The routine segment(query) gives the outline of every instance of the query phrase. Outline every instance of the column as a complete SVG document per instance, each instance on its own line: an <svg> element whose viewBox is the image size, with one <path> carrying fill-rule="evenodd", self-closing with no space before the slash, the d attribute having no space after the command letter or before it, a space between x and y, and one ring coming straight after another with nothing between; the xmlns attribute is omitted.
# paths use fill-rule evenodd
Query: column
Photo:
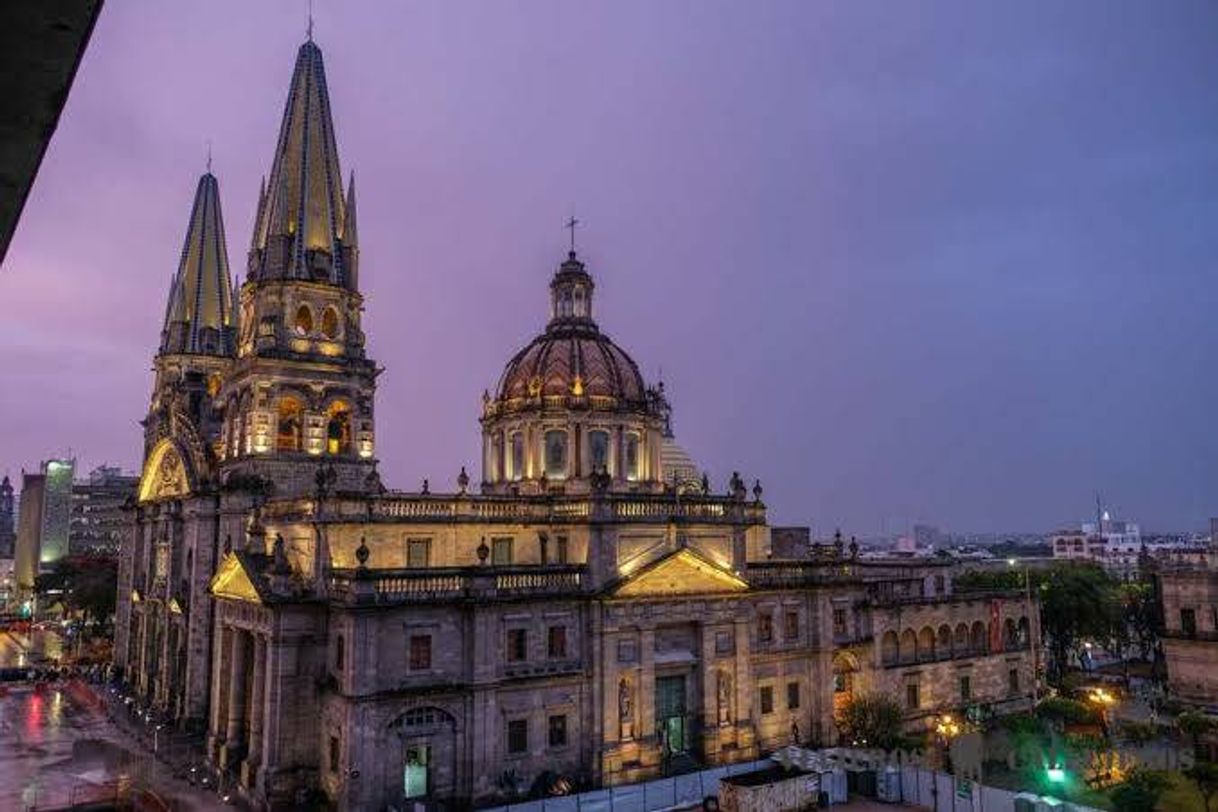
<svg viewBox="0 0 1218 812"><path fill-rule="evenodd" d="M230 661L232 629L219 623L215 637L211 676L209 687L211 694L209 727L208 734L208 752L210 758L218 760L226 736L229 686L228 671Z"/></svg>
<svg viewBox="0 0 1218 812"><path fill-rule="evenodd" d="M248 697L247 692L246 675L248 659L248 633L242 630L233 629L230 662L228 708L226 739L228 747L231 751L243 742L245 730L245 713Z"/></svg>
<svg viewBox="0 0 1218 812"><path fill-rule="evenodd" d="M266 662L266 636L257 633L253 637L253 658L250 690L251 694L248 724L248 743L246 785L252 788L256 786L257 771L262 762L263 727L264 723Z"/></svg>
<svg viewBox="0 0 1218 812"><path fill-rule="evenodd" d="M636 697L637 704L635 738L651 745L639 754L644 766L653 766L658 764L660 759L659 743L656 737L655 698L655 669L654 664L655 634L654 627L640 630L639 641L639 670ZM650 750L650 759L645 755Z"/></svg>

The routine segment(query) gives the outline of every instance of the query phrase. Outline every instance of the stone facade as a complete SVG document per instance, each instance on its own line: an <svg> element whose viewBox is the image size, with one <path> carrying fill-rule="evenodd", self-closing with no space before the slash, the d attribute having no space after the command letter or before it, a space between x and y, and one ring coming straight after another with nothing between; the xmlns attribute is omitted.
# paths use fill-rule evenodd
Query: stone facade
<svg viewBox="0 0 1218 812"><path fill-rule="evenodd" d="M1193 566L1178 565L1161 569L1155 576L1162 609L1162 646L1165 659L1169 694L1175 699L1203 706L1212 706L1218 702L1218 569L1202 564Z"/></svg>
<svg viewBox="0 0 1218 812"><path fill-rule="evenodd" d="M378 809L421 800L451 807L545 791L553 784L614 785L708 764L737 762L789 743L836 744L835 715L851 696L872 690L911 698L907 723L924 729L933 713L1026 704L1032 692L1038 629L1024 595L956 596L947 564L861 561L856 543L813 544L807 530L769 528L761 483L733 474L725 492L716 492L672 437L672 408L661 384L649 386L628 354L601 332L592 314L593 278L572 249L550 282L551 318L541 335L511 358L498 385L482 404L483 468L477 490L462 467L448 493L390 491L380 482L373 456L375 366L364 354L353 195L342 191L319 49L310 40L299 53L271 178L261 195L245 284L233 294L221 251L186 251L170 300L147 427L145 463L120 570L116 663L141 699L184 727L205 730L208 760L255 805L290 807L313 791L343 809ZM186 241L223 244L218 201L196 201ZM191 300L184 289L216 291L208 301ZM218 195L218 184L204 177L198 195Z"/></svg>

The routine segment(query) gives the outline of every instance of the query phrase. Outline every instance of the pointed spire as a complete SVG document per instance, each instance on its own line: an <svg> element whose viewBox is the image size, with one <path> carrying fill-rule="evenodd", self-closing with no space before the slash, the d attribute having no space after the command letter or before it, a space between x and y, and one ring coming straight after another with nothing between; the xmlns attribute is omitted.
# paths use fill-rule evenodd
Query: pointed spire
<svg viewBox="0 0 1218 812"><path fill-rule="evenodd" d="M266 187L266 200L260 203L249 260L249 276L256 281L280 278L306 279L353 287L348 261L350 253L342 236L345 211L341 174L321 50L311 39L300 45L285 107L271 172Z"/></svg>
<svg viewBox="0 0 1218 812"><path fill-rule="evenodd" d="M354 172L352 171L349 178L346 203L344 209L342 237L344 244L353 248L358 246L358 236L356 212L356 204Z"/></svg>
<svg viewBox="0 0 1218 812"><path fill-rule="evenodd" d="M209 171L199 179L178 269L172 280L160 349L160 353L179 353L229 355L233 353L234 324L232 310L232 291L217 179Z"/></svg>

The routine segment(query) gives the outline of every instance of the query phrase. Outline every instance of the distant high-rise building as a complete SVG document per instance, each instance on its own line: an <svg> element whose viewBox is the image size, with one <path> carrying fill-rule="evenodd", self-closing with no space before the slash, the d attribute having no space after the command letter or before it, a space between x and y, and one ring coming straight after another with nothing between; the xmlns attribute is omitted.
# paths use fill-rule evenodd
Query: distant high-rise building
<svg viewBox="0 0 1218 812"><path fill-rule="evenodd" d="M52 459L42 463L42 472L45 477L45 490L42 508L41 533L39 544L39 564L44 567L61 559L69 553L69 544L75 464L75 459Z"/></svg>
<svg viewBox="0 0 1218 812"><path fill-rule="evenodd" d="M91 471L86 479L78 481L73 485L69 545L70 554L118 554L126 518L123 512L125 502L136 495L139 476L125 473L116 467L102 465Z"/></svg>
<svg viewBox="0 0 1218 812"><path fill-rule="evenodd" d="M924 548L934 547L938 545L941 539L941 534L938 528L930 525L922 524L915 524L913 527L913 537L917 547Z"/></svg>
<svg viewBox="0 0 1218 812"><path fill-rule="evenodd" d="M14 490L7 474L0 482L0 558L13 558L15 550L15 509Z"/></svg>
<svg viewBox="0 0 1218 812"><path fill-rule="evenodd" d="M15 552L15 564L14 571L18 591L25 594L33 590L35 577L38 573L43 506L45 491L45 476L40 473L23 473Z"/></svg>

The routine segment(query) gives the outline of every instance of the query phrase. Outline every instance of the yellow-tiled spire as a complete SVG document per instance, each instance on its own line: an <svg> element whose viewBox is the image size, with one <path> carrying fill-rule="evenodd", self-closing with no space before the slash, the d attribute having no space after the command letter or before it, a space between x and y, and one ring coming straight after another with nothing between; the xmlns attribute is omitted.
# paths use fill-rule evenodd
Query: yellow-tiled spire
<svg viewBox="0 0 1218 812"><path fill-rule="evenodd" d="M171 282L160 349L161 354L178 354L234 355L235 322L233 296L217 179L208 171L199 179L178 268Z"/></svg>

